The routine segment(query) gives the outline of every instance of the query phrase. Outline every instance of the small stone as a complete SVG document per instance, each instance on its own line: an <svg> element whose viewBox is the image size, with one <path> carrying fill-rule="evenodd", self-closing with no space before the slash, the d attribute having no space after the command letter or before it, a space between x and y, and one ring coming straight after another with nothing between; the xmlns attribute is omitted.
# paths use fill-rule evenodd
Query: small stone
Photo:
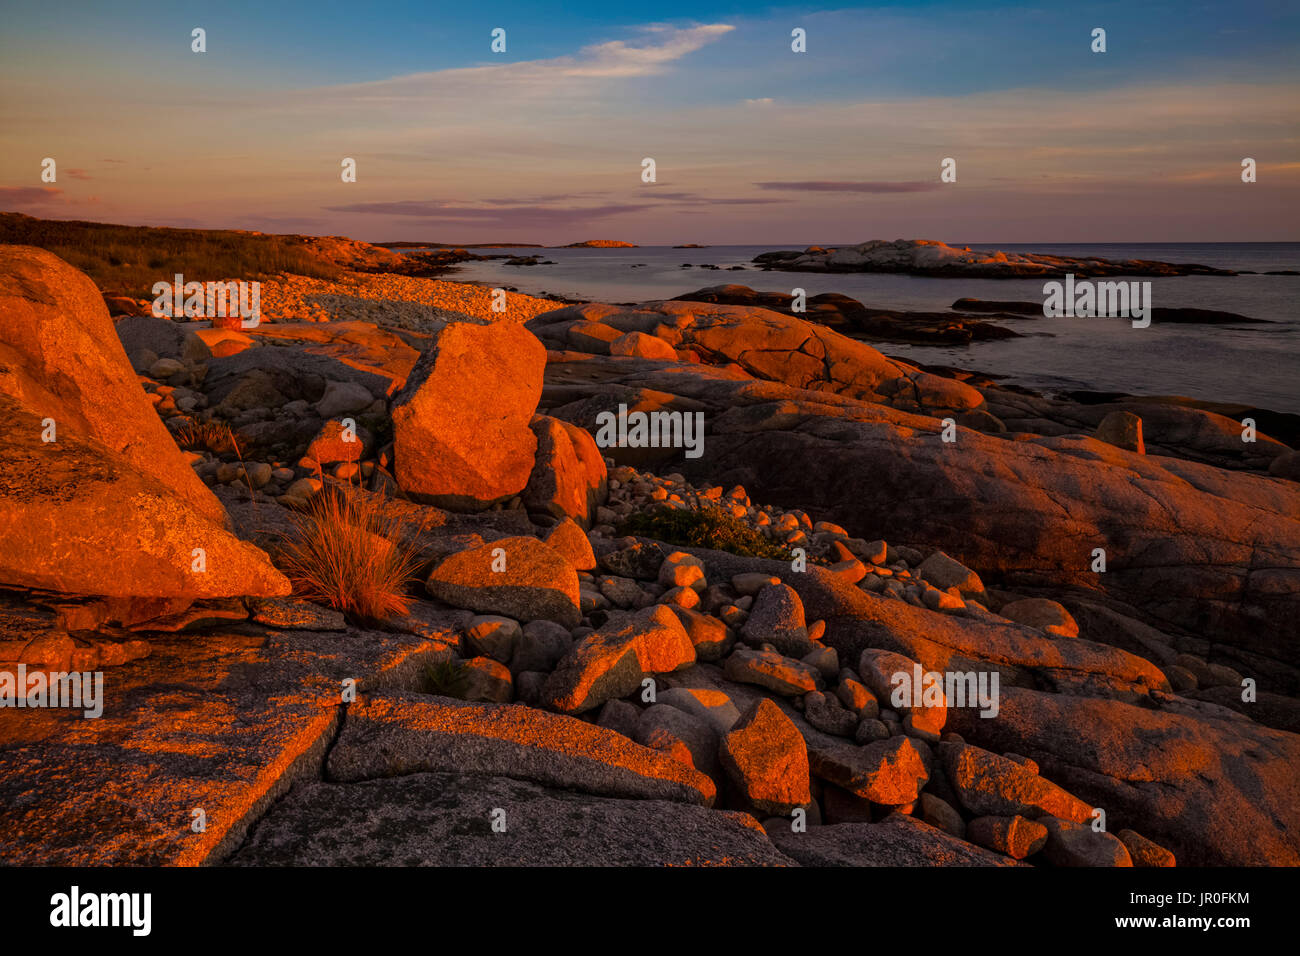
<svg viewBox="0 0 1300 956"><path fill-rule="evenodd" d="M150 377L160 381L165 380L178 373L184 371L184 366L180 361L170 358L160 358L149 367L149 373Z"/></svg>
<svg viewBox="0 0 1300 956"><path fill-rule="evenodd" d="M890 729L882 720L871 718L863 718L859 723L854 736L855 742L860 745L864 745L887 739L892 736Z"/></svg>
<svg viewBox="0 0 1300 956"><path fill-rule="evenodd" d="M921 794L919 800L919 816L927 823L960 839L966 839L966 825L957 811L943 799L933 794L927 792Z"/></svg>
<svg viewBox="0 0 1300 956"><path fill-rule="evenodd" d="M568 560L573 567L580 571L588 571L596 568L596 560L589 539L578 523L569 517L565 517L542 536L542 540Z"/></svg>
<svg viewBox="0 0 1300 956"><path fill-rule="evenodd" d="M572 647L574 640L567 628L554 622L545 620L535 620L523 625L521 632L516 638L510 668L513 673L528 671L550 672Z"/></svg>
<svg viewBox="0 0 1300 956"><path fill-rule="evenodd" d="M458 686L460 690L459 698L468 701L482 701L502 703L509 703L513 698L513 681L509 670L502 664L487 657L475 657L463 662L460 669Z"/></svg>
<svg viewBox="0 0 1300 956"><path fill-rule="evenodd" d="M984 585L976 573L941 551L936 551L923 561L917 572L918 576L943 592L955 587L963 598L982 598L985 592Z"/></svg>
<svg viewBox="0 0 1300 956"><path fill-rule="evenodd" d="M733 645L734 639L723 622L716 618L679 605L670 605L681 622L695 648L696 660L702 662L712 662L722 659Z"/></svg>
<svg viewBox="0 0 1300 956"><path fill-rule="evenodd" d="M1040 629L1049 634L1061 637L1079 637L1079 626L1067 609L1057 602L1039 598L1029 598L1011 602L1002 606L999 612L1003 617L1016 622Z"/></svg>
<svg viewBox="0 0 1300 956"><path fill-rule="evenodd" d="M1046 828L1048 835L1044 852L1048 862L1057 867L1131 867L1133 863L1125 844L1109 832L1097 831L1087 824L1057 818L1053 816L1044 816L1037 821Z"/></svg>
<svg viewBox="0 0 1300 956"><path fill-rule="evenodd" d="M1116 835L1126 848L1135 867L1176 867L1176 857L1172 852L1131 830L1122 828Z"/></svg>
<svg viewBox="0 0 1300 956"><path fill-rule="evenodd" d="M656 703L668 705L700 718L710 724L720 734L727 734L739 719L740 712L729 696L723 691L711 688L695 688L675 687L659 692Z"/></svg>
<svg viewBox="0 0 1300 956"><path fill-rule="evenodd" d="M1141 417L1126 411L1113 411L1106 415L1098 425L1094 435L1097 439L1120 448L1141 454L1145 454L1143 435L1143 425Z"/></svg>
<svg viewBox="0 0 1300 956"><path fill-rule="evenodd" d="M307 601L290 598L252 598L247 601L251 621L265 626L283 630L322 631L341 631L347 629L343 613Z"/></svg>
<svg viewBox="0 0 1300 956"><path fill-rule="evenodd" d="M468 652L475 656L486 656L501 663L508 663L512 658L516 644L522 635L520 624L515 619L499 616L474 616L465 632L465 646Z"/></svg>
<svg viewBox="0 0 1300 956"><path fill-rule="evenodd" d="M853 677L842 677L836 688L836 695L845 708L864 718L874 718L878 716L879 706L876 697L862 684ZM841 672L851 674L851 671Z"/></svg>
<svg viewBox="0 0 1300 956"><path fill-rule="evenodd" d="M803 697L805 719L815 728L829 734L850 737L854 735L859 721L856 715L843 707L835 696L814 691L807 694Z"/></svg>
<svg viewBox="0 0 1300 956"><path fill-rule="evenodd" d="M667 588L689 587L702 592L706 586L703 563L697 558L681 551L668 554L658 572L657 582Z"/></svg>
<svg viewBox="0 0 1300 956"><path fill-rule="evenodd" d="M687 609L692 609L698 607L700 603L699 593L694 588L686 586L670 588L660 597L660 603Z"/></svg>
<svg viewBox="0 0 1300 956"><path fill-rule="evenodd" d="M346 414L359 412L367 408L374 400L374 396L365 387L353 382L328 381L321 399L316 404L316 410L322 419L329 419Z"/></svg>
<svg viewBox="0 0 1300 956"><path fill-rule="evenodd" d="M764 687L784 696L799 696L817 689L821 678L817 670L799 661L784 657L776 651L755 650L738 646L726 660L723 671L727 678L734 681Z"/></svg>
<svg viewBox="0 0 1300 956"><path fill-rule="evenodd" d="M980 816L969 822L967 829L967 839L971 842L1021 860L1041 850L1048 841L1048 829L1044 825L1019 815L1009 816Z"/></svg>
<svg viewBox="0 0 1300 956"><path fill-rule="evenodd" d="M757 595L763 588L781 584L780 579L767 574L755 572L750 572L734 575L731 580L732 587L738 595Z"/></svg>
<svg viewBox="0 0 1300 956"><path fill-rule="evenodd" d="M801 658L802 662L816 668L828 683L835 681L840 670L837 650L831 647L822 646L815 649Z"/></svg>
<svg viewBox="0 0 1300 956"><path fill-rule="evenodd" d="M802 601L794 589L784 584L768 585L758 592L741 633L743 640L752 645L771 644L788 657L802 658L815 648L809 640Z"/></svg>
<svg viewBox="0 0 1300 956"><path fill-rule="evenodd" d="M630 738L635 738L639 718L641 712L637 706L627 701L618 699L606 702L601 709L597 721L597 725L604 728L613 730Z"/></svg>
<svg viewBox="0 0 1300 956"><path fill-rule="evenodd" d="M719 776L719 749L720 735L707 721L666 704L657 703L640 712L634 735L636 741L651 749L659 750L678 756L684 749L686 758L678 760L712 777Z"/></svg>

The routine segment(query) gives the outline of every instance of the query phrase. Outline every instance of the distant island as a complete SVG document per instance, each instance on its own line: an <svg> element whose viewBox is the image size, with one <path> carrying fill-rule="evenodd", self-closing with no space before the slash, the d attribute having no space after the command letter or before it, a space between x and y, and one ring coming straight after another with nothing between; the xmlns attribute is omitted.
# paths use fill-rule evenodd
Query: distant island
<svg viewBox="0 0 1300 956"><path fill-rule="evenodd" d="M517 242L450 243L398 241L400 242L378 242L373 245L391 249L402 248L444 248L448 249L465 248L545 248L544 244Z"/></svg>
<svg viewBox="0 0 1300 956"><path fill-rule="evenodd" d="M759 254L752 261L768 269L802 272L882 272L941 277L1015 278L1061 276L1071 272L1077 276L1100 277L1109 276L1236 275L1233 271L1192 264L1179 264L1142 260L1110 260L1098 257L1081 258L954 247L935 240L873 240L853 246L834 248L811 246L804 250L776 251Z"/></svg>
<svg viewBox="0 0 1300 956"><path fill-rule="evenodd" d="M612 240L587 240L553 248L638 248L636 244L627 242Z"/></svg>

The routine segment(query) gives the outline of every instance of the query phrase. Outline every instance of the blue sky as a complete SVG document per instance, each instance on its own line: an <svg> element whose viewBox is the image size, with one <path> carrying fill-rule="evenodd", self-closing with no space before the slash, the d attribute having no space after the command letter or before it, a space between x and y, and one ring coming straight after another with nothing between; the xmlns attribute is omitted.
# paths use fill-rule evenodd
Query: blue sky
<svg viewBox="0 0 1300 956"><path fill-rule="evenodd" d="M56 5L7 0L0 42L0 207L53 217L337 233L375 239L567 241L599 235L645 242L853 240L915 236L1003 241L1123 241L1297 239L1300 5L1292 3L1120 3L1020 5L938 2L840 7L733 4L284 3ZM36 178L45 155L76 171L49 187ZM1257 157L1262 175L1245 193L1235 171L1244 156ZM938 161L956 156L959 182L938 189ZM342 156L358 159L358 182L341 185L336 170ZM649 155L660 165L657 184L639 182L640 160ZM207 29L208 53L190 52L189 31ZM808 53L790 52L790 29L808 31ZM1088 49L1094 26L1108 31L1105 55ZM489 51L492 28L507 30L507 53Z"/></svg>

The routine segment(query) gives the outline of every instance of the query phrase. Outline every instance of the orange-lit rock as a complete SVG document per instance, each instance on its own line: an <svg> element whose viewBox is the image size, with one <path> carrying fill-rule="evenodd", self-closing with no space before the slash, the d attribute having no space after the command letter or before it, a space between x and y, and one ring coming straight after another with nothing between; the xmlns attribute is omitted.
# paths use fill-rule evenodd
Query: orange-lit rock
<svg viewBox="0 0 1300 956"><path fill-rule="evenodd" d="M556 551L537 539L526 536L512 536L451 554L434 568L425 585L431 595L456 606L487 614L499 614L525 622L540 619L552 620L571 628L579 622L577 574L571 564Z"/></svg>
<svg viewBox="0 0 1300 956"><path fill-rule="evenodd" d="M413 369L402 391L393 398L395 478L404 491L444 505L470 509L483 507L523 491L532 470L538 441L529 426L541 394L546 348L521 326L504 322L482 325L461 322L450 324L436 334Z"/></svg>
<svg viewBox="0 0 1300 956"><path fill-rule="evenodd" d="M1032 817L1050 815L1081 823L1090 822L1092 818L1090 806L1049 781L1008 759L974 746L945 742L938 745L939 757L947 779L966 810L975 815L1026 815Z"/></svg>
<svg viewBox="0 0 1300 956"><path fill-rule="evenodd" d="M745 804L761 814L784 816L810 802L808 757L803 739L796 728L774 703L764 699L749 708L721 741L720 756L723 768Z"/></svg>
<svg viewBox="0 0 1300 956"><path fill-rule="evenodd" d="M716 793L712 780L659 751L641 745L616 732L570 717L518 705L477 704L415 694L388 693L368 696L350 708L346 727L330 756L329 771L332 780L349 781L429 771L513 776L545 785L601 795L669 800L712 806Z"/></svg>

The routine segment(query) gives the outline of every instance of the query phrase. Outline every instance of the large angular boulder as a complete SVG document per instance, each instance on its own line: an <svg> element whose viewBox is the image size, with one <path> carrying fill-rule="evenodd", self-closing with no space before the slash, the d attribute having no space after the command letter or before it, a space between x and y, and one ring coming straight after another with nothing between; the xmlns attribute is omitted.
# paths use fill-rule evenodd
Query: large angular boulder
<svg viewBox="0 0 1300 956"><path fill-rule="evenodd" d="M226 511L195 475L145 398L113 329L101 296L87 277L46 251L24 247L0 246L0 416L5 422L0 438L0 583L62 592L123 597L195 598L287 595L290 586L261 550L226 531Z"/></svg>
<svg viewBox="0 0 1300 956"><path fill-rule="evenodd" d="M578 624L580 617L577 573L570 562L558 552L540 540L526 535L500 539L453 553L440 562L430 574L425 586L431 595L452 605L486 614L499 614L525 622L540 619L550 620L570 628Z"/></svg>
<svg viewBox="0 0 1300 956"><path fill-rule="evenodd" d="M546 679L541 699L545 706L567 713L581 713L636 691L647 674L670 672L690 665L695 660L693 645L677 617L666 606L658 605L633 613L614 614L601 628L578 641Z"/></svg>
<svg viewBox="0 0 1300 956"><path fill-rule="evenodd" d="M206 517L224 523L224 510L193 472L141 390L100 295L90 278L48 251L24 246L0 246L0 388L43 418L53 418L61 433L72 431L99 444L134 467L150 475Z"/></svg>
<svg viewBox="0 0 1300 956"><path fill-rule="evenodd" d="M1060 787L1014 761L974 746L953 742L939 744L939 757L947 780L963 807L973 815L1026 816L1032 818L1049 815L1081 823L1090 822L1092 808Z"/></svg>
<svg viewBox="0 0 1300 956"><path fill-rule="evenodd" d="M765 816L790 814L794 809L807 806L810 801L808 754L802 737L795 726L771 700L761 699L745 711L729 733L721 741L719 756L728 778L744 805Z"/></svg>
<svg viewBox="0 0 1300 956"><path fill-rule="evenodd" d="M534 464L522 496L523 504L530 512L546 514L558 518L571 518L585 528L589 528L597 506L604 504L608 496L607 471L604 458L590 433L578 426L547 416L538 415L533 418L531 427L537 441Z"/></svg>
<svg viewBox="0 0 1300 956"><path fill-rule="evenodd" d="M393 402L395 477L403 491L439 505L470 510L483 508L523 491L533 468L538 439L529 427L541 394L546 355L544 346L522 326L500 321L494 324L450 323L435 335Z"/></svg>

